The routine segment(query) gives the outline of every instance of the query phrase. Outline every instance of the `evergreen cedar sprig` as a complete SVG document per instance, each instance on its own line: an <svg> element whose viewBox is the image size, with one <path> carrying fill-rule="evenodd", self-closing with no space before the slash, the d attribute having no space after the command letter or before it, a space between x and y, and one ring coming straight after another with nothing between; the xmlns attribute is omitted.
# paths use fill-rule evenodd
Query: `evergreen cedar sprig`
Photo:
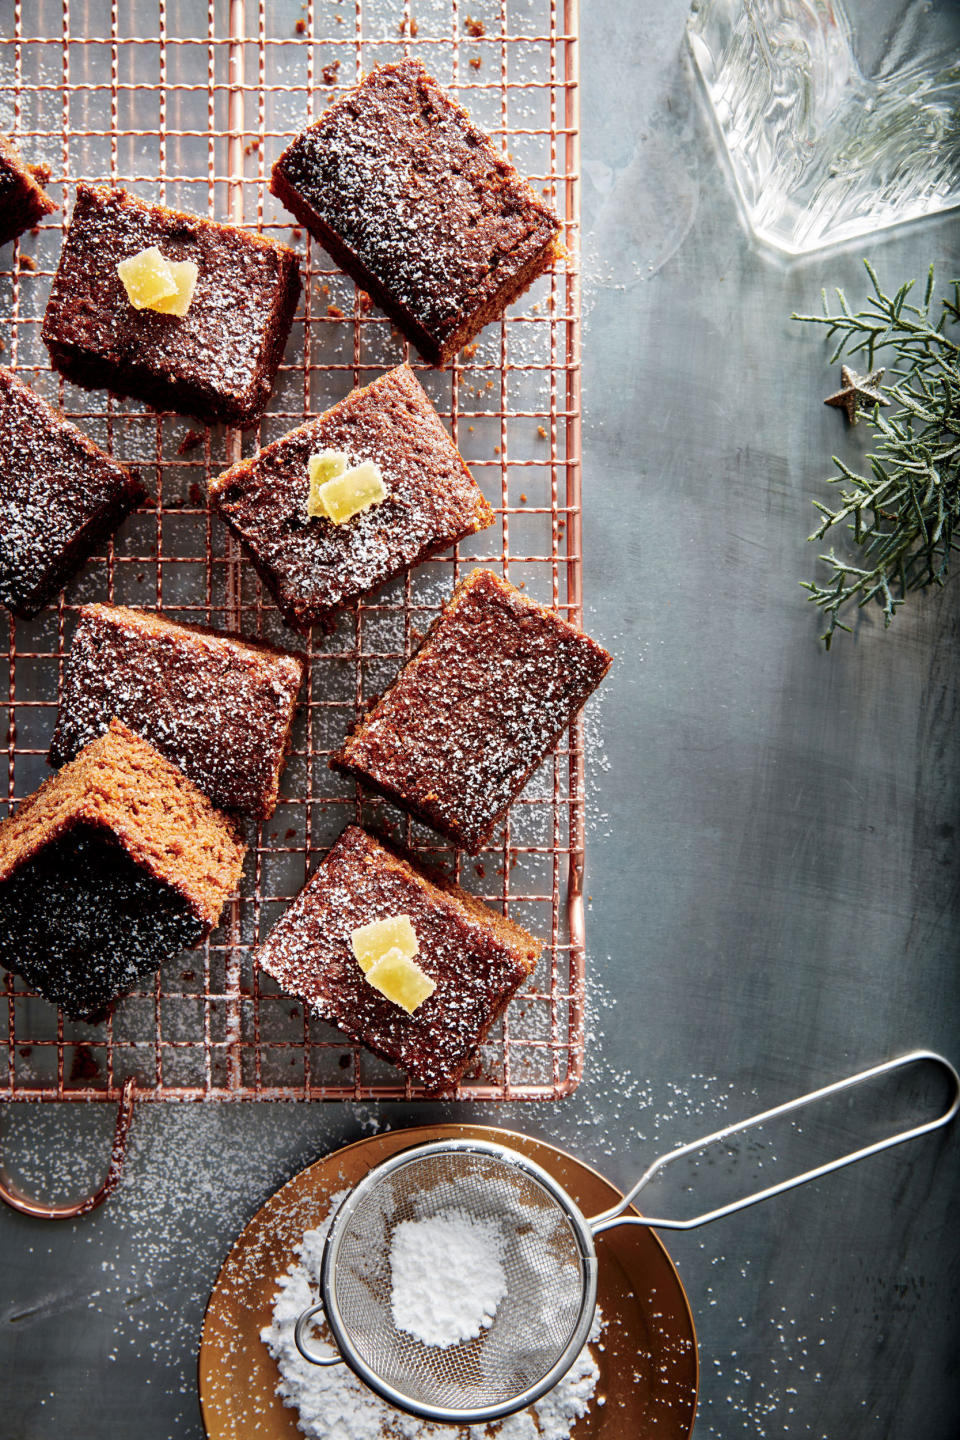
<svg viewBox="0 0 960 1440"><path fill-rule="evenodd" d="M829 622L822 639L829 650L834 629L851 630L838 617L851 601L862 609L874 599L882 608L886 628L910 591L946 582L953 551L960 548L960 346L945 333L947 325L960 322L960 280L951 282L952 295L940 300L935 324L930 315L935 270L930 266L922 306L907 303L914 281L903 284L892 298L884 294L872 266L864 262L874 289L864 310L852 314L843 291L836 289L840 312L831 316L823 290L823 316L793 314L792 319L827 326L827 339L840 338L831 358L864 355L867 371L874 369L874 356L883 353L888 377L883 390L901 408L887 417L876 406L868 418L877 442L875 452L866 457L872 473L861 475L833 456L837 472L828 482L842 487L836 509L814 501L823 518L810 540L818 541L836 526L846 525L859 549L860 565L840 559L833 551L820 557L831 569L830 579L822 586L810 581L801 582Z"/></svg>

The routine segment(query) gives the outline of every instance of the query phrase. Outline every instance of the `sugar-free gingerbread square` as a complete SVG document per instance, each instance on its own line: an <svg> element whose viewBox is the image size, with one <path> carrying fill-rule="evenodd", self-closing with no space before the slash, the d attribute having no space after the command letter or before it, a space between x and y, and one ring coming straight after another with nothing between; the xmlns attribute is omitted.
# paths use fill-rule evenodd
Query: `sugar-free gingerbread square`
<svg viewBox="0 0 960 1440"><path fill-rule="evenodd" d="M338 610L408 568L492 523L494 516L412 370L403 365L350 394L331 409L213 479L210 489L212 504L241 541L289 625L304 632L315 623L329 629ZM374 461L382 475L387 498L343 524L308 514L310 456L327 452L342 454L353 465Z"/></svg>
<svg viewBox="0 0 960 1440"><path fill-rule="evenodd" d="M52 599L103 540L110 536L146 492L138 476L112 460L75 426L65 421L11 372L0 366L0 602L20 617L30 618Z"/></svg>
<svg viewBox="0 0 960 1440"><path fill-rule="evenodd" d="M473 854L488 842L498 821L601 681L612 661L608 653L587 635L489 571L478 568L461 582L419 649L330 763L396 802Z"/></svg>
<svg viewBox="0 0 960 1440"><path fill-rule="evenodd" d="M245 426L254 423L266 406L286 342L301 288L296 254L285 245L228 225L142 201L123 189L80 184L44 319L42 335L55 365L76 384L140 397L157 408L194 415L206 421ZM196 287L185 316L133 307L117 269L118 263L154 247L171 263L193 262L197 267Z"/></svg>
<svg viewBox="0 0 960 1440"><path fill-rule="evenodd" d="M274 164L270 188L351 277L377 300L429 362L446 363L554 262L561 225L557 217L461 107L445 93L418 60L380 66L297 137Z"/></svg>
<svg viewBox="0 0 960 1440"><path fill-rule="evenodd" d="M245 849L234 827L185 776L144 741L113 720L106 734L93 742L29 798L0 827L0 965L22 976L27 984L73 1017L91 1016L183 948L196 945L218 922L221 908L238 883Z"/></svg>
<svg viewBox="0 0 960 1440"><path fill-rule="evenodd" d="M174 623L155 613L105 605L83 606L65 667L57 725L49 756L52 766L63 765L105 730L114 715L179 767L219 807L269 818L275 809L304 667L301 658L267 645L251 643L238 635Z"/></svg>
<svg viewBox="0 0 960 1440"><path fill-rule="evenodd" d="M534 968L543 945L526 931L451 882L433 879L358 827L346 829L257 953L257 962L287 992L300 998L310 1010L401 1068L431 1091L449 1090L458 1083L488 1031ZM409 918L418 943L417 963L435 988L411 1015L370 985L351 945L351 934L366 925L400 914Z"/></svg>

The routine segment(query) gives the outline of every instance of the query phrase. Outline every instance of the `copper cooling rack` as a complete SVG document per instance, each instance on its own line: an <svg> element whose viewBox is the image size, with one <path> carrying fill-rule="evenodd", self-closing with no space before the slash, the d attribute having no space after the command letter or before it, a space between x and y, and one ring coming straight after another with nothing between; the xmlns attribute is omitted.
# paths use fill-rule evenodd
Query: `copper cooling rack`
<svg viewBox="0 0 960 1440"><path fill-rule="evenodd" d="M436 836L331 772L326 761L362 703L389 683L461 573L482 561L576 620L580 618L577 6L571 0L210 0L0 0L0 123L32 163L45 162L62 212L3 252L0 278L1 359L105 447L139 468L153 495L52 606L31 622L9 621L9 657L0 698L6 713L7 778L4 814L41 782L77 605L95 599L164 610L171 618L232 628L289 645L293 640L223 526L207 512L209 477L399 361L410 359L496 512L497 526L392 585L344 616L335 634L308 643L309 679L277 812L251 839L241 896L206 946L164 966L153 985L122 999L100 1025L73 1023L5 975L0 1032L5 1051L4 1099L34 1099L159 1099L406 1098L418 1093L404 1076L316 1021L253 969L251 954L345 824L356 818L394 836L550 941L533 981L488 1041L459 1094L464 1100L558 1098L578 1084L583 1055L583 736L576 729L513 805L504 833L474 862L439 844ZM431 371L268 193L270 165L293 134L374 64L415 53L497 139L565 219L567 258L445 371ZM76 183L80 179L121 183L146 198L279 235L302 254L305 292L270 406L258 430L239 435L67 384L50 367L39 329Z"/></svg>

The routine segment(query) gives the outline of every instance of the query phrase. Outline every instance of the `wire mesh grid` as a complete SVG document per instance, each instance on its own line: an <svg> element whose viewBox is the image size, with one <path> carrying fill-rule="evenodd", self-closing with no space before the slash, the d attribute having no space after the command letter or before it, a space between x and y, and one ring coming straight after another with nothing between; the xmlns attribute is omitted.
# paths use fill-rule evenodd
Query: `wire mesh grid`
<svg viewBox="0 0 960 1440"><path fill-rule="evenodd" d="M109 451L138 467L152 494L50 608L28 623L9 618L9 657L0 698L7 716L5 813L42 782L77 605L96 600L161 609L172 619L234 629L306 652L309 673L277 810L271 821L252 828L242 890L205 946L163 966L154 984L123 997L100 1024L74 1023L5 975L0 1031L6 1052L3 1098L117 1099L130 1076L140 1098L405 1098L418 1093L407 1077L307 1014L254 968L251 955L346 823L357 820L409 847L549 942L534 977L484 1044L458 1095L470 1099L559 1098L579 1081L583 1052L582 735L578 725L528 785L493 844L475 861L459 856L428 830L329 770L327 760L359 710L391 681L461 574L483 562L576 621L580 617L578 179L576 0L213 0L0 0L0 124L32 163L45 162L61 212L5 250L0 263L3 362ZM373 65L414 53L453 91L564 218L567 256L444 372L426 368L384 317L268 193L270 166L294 134ZM305 291L270 404L259 427L242 435L66 383L50 366L39 329L76 183L115 182L148 199L277 235L300 252ZM205 498L209 478L405 358L413 365L496 513L496 526L388 586L344 615L334 633L297 643Z"/></svg>

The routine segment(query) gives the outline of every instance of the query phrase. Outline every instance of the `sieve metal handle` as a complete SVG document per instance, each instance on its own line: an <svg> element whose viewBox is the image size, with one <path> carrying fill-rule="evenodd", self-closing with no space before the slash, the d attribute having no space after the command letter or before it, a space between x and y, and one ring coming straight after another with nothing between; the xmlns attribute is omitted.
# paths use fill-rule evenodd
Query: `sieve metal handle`
<svg viewBox="0 0 960 1440"><path fill-rule="evenodd" d="M346 1363L339 1354L324 1355L312 1349L307 1341L306 1332L308 1326L315 1315L325 1312L323 1303L317 1303L302 1312L297 1320L294 1333L295 1344L302 1357L312 1364L322 1366L332 1366Z"/></svg>
<svg viewBox="0 0 960 1440"><path fill-rule="evenodd" d="M719 1130L702 1138L681 1146L655 1161L617 1205L588 1221L594 1236L618 1224L636 1224L663 1229L689 1230L736 1212L946 1125L954 1118L960 1108L960 1074L944 1056L932 1051L916 1050L853 1075ZM897 1133L759 1191L689 1219L656 1218L648 1216L628 1216L623 1213L653 1177L673 1161L701 1150L710 1144L744 1132L771 1120L895 1070L921 1062L933 1063L945 1070L952 1081L953 1095L949 1108L932 1120Z"/></svg>

